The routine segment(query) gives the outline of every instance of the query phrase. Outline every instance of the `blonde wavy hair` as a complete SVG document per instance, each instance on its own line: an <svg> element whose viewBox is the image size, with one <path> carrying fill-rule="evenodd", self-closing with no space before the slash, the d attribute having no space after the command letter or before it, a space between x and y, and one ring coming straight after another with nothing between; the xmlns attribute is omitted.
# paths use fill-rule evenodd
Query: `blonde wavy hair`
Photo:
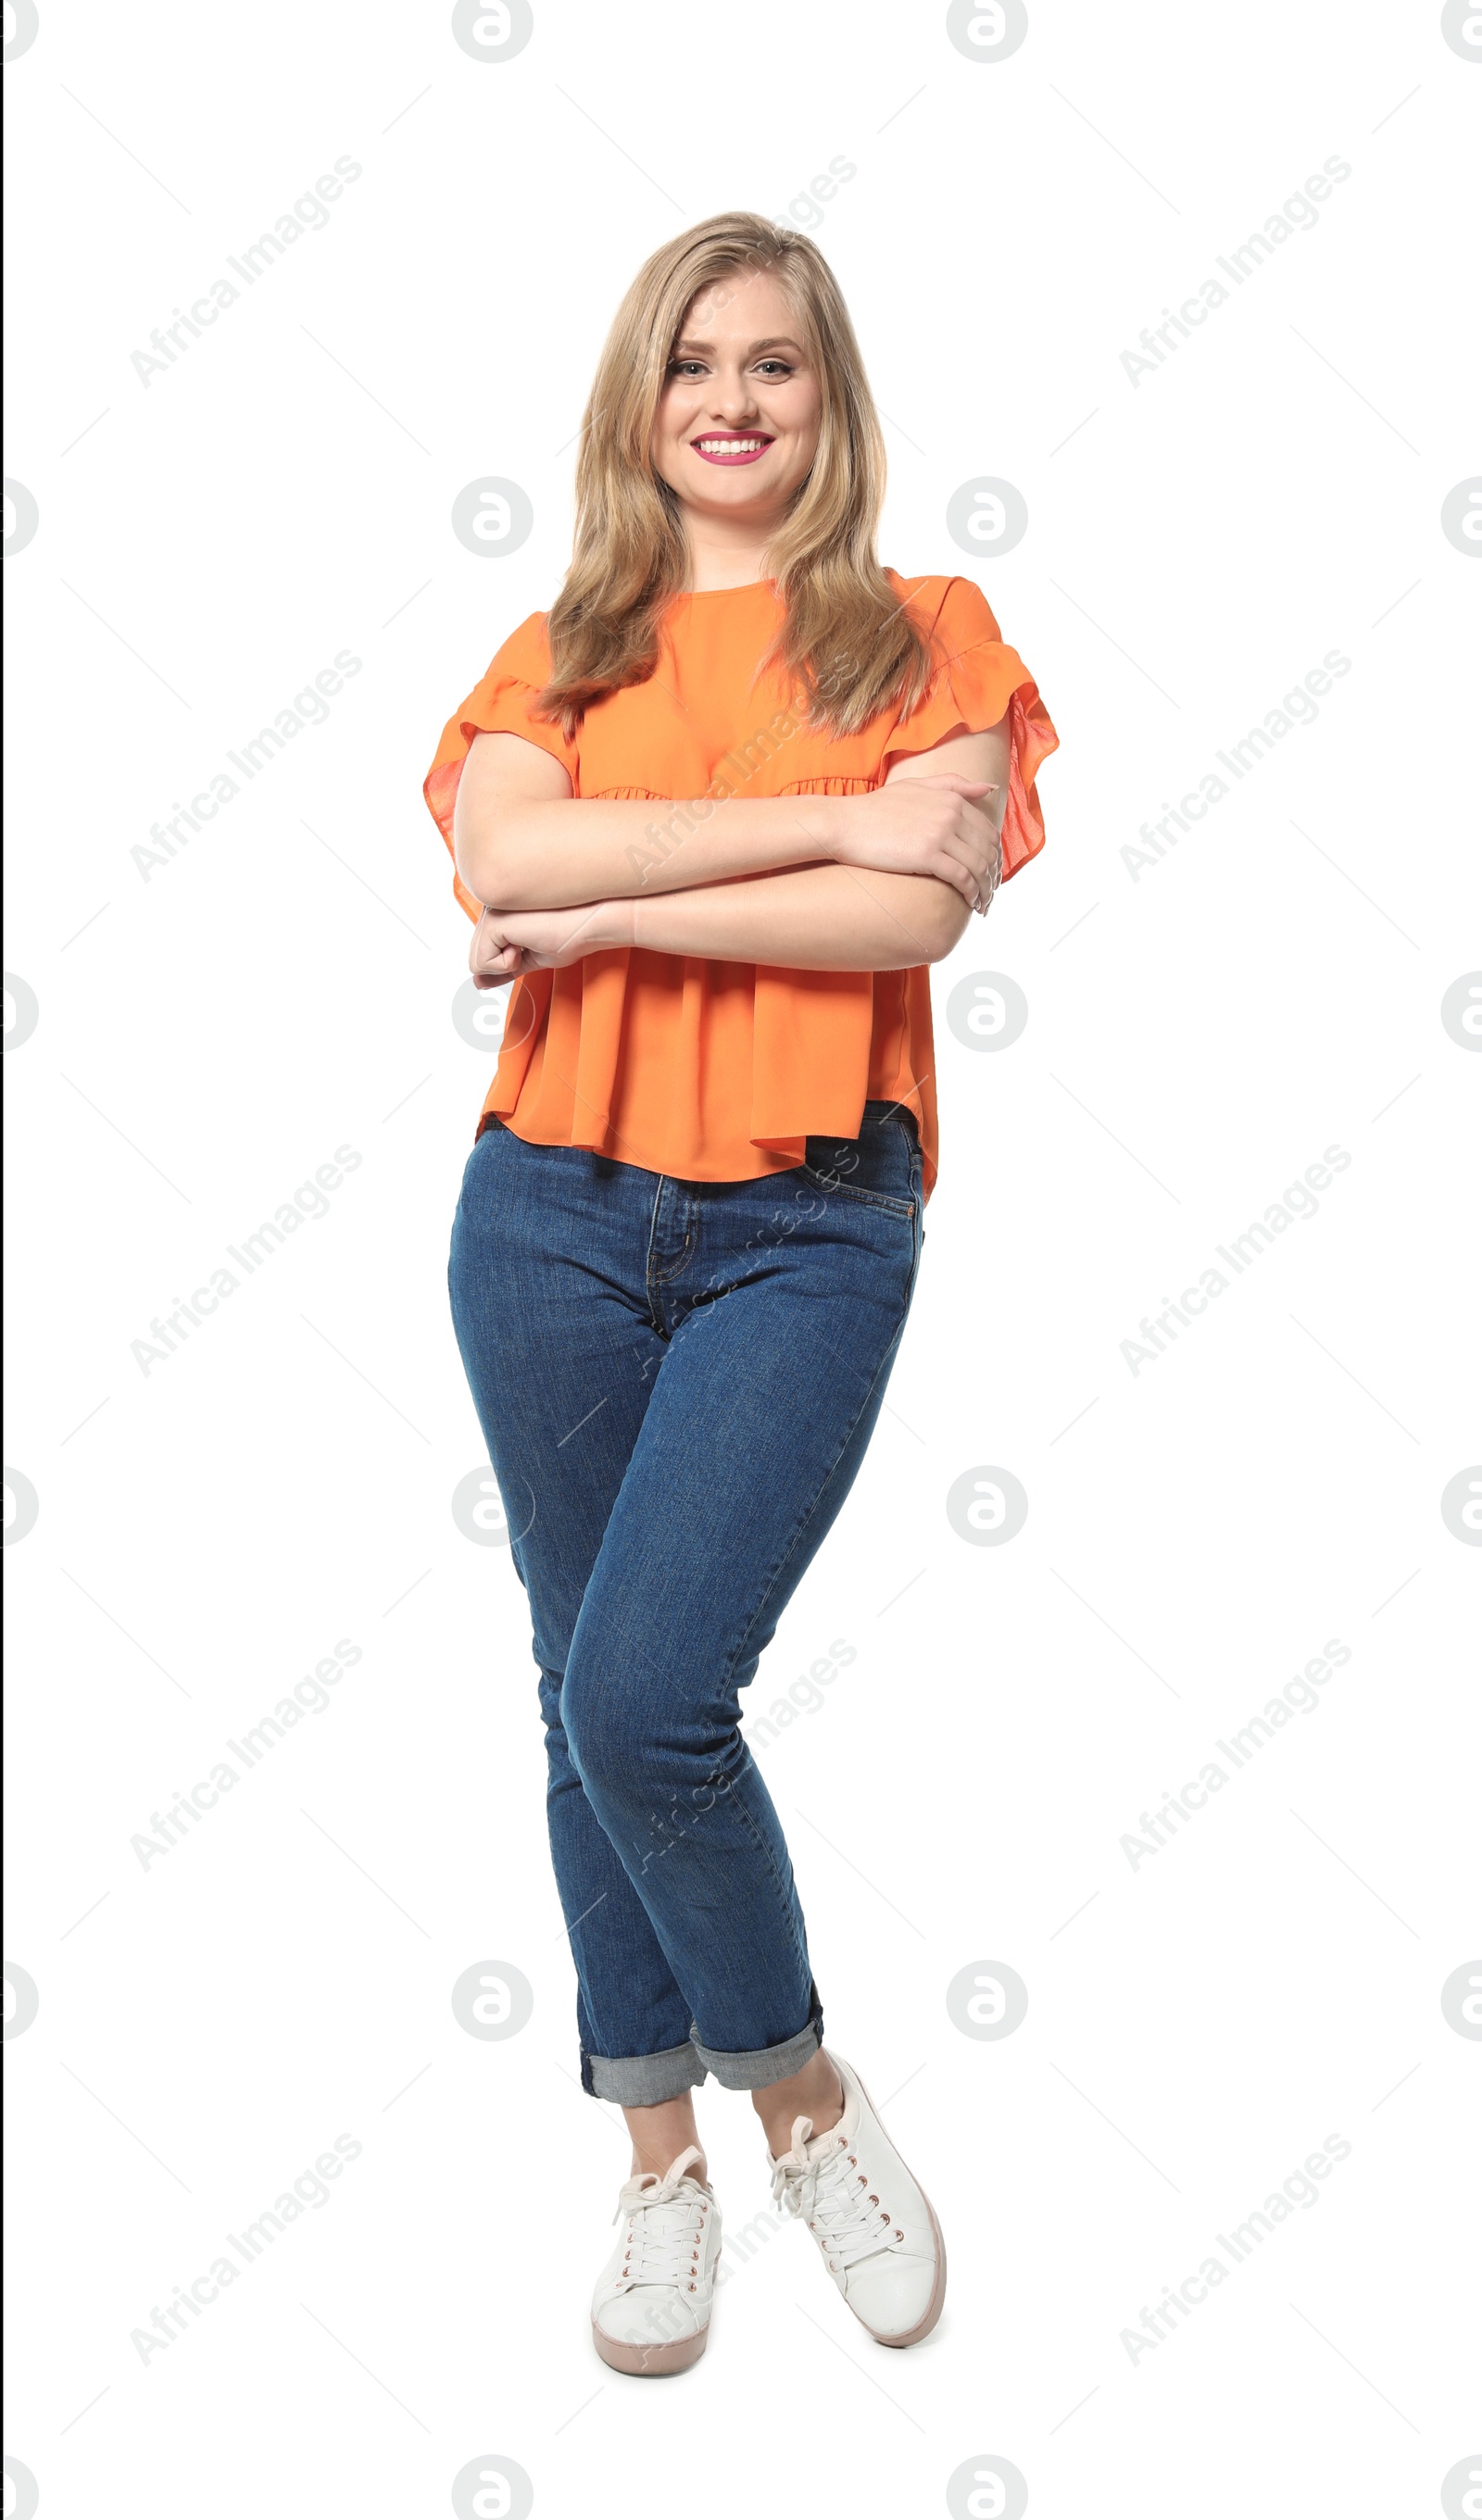
<svg viewBox="0 0 1482 2520"><path fill-rule="evenodd" d="M812 724L840 736L856 732L890 703L908 711L921 697L933 671L929 648L894 594L875 553L885 476L883 439L852 324L832 272L810 238L749 214L729 212L701 222L654 252L640 270L618 310L599 365L582 427L572 562L548 622L553 671L534 712L573 738L587 708L609 693L650 679L657 666L660 616L689 577L687 549L676 496L654 470L651 449L654 419L685 316L698 292L764 273L776 276L787 294L822 386L818 452L767 557L785 608L784 626L763 663L781 668Z"/></svg>

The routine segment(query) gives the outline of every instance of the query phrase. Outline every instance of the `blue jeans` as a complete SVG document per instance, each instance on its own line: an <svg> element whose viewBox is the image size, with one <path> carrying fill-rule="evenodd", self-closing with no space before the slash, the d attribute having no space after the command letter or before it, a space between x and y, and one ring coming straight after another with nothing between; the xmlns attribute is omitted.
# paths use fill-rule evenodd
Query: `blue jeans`
<svg viewBox="0 0 1482 2520"><path fill-rule="evenodd" d="M921 1242L921 1161L914 1120L895 1106L869 1102L857 1141L809 1140L805 1165L751 1182L689 1183L570 1148L528 1144L501 1125L486 1126L468 1160L453 1231L449 1279L455 1328L531 1613L549 1758L548 1816L553 1858L577 1977L583 2087L628 2106L669 2100L712 2072L724 2087L754 2090L799 2071L821 2043L823 2024L793 1872L777 1813L740 1729L741 1698L790 1597L849 1492L876 1419L913 1294Z"/></svg>

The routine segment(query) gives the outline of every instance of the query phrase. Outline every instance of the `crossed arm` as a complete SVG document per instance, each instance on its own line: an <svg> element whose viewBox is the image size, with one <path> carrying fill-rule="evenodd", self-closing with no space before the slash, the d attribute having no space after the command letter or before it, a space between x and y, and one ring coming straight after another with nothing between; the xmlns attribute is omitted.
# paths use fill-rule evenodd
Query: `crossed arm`
<svg viewBox="0 0 1482 2520"><path fill-rule="evenodd" d="M960 734L927 752L899 758L879 789L861 795L736 799L714 803L701 820L691 807L641 800L574 799L565 769L537 745L504 732L477 735L462 775L454 817L455 862L467 890L493 910L504 949L485 975L497 983L616 945L798 969L894 969L938 961L956 945L974 907L986 911L997 881L999 841L1009 779L1009 720L985 733Z"/></svg>

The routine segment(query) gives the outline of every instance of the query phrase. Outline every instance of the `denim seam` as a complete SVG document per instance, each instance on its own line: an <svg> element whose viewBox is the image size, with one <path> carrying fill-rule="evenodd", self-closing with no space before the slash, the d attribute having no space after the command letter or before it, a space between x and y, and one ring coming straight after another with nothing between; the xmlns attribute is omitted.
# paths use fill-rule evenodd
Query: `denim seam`
<svg viewBox="0 0 1482 2520"><path fill-rule="evenodd" d="M730 1798L732 1809L738 1813L753 1842L754 1851L761 1861L762 1868L770 1879L780 1902L785 1924L797 1957L813 1982L811 1964L805 1941L798 1931L795 1919L797 1907L795 1882L789 1887L778 1868L771 1851L745 1799L743 1788L747 1775L759 1775L738 1722L731 1737L741 1752L741 1764L735 1778L723 1783L723 1788ZM780 1571L816 1506L816 1498L790 1537L779 1565L766 1579L766 1591L723 1666L723 1685L729 1692L739 1651L754 1628ZM651 1918L662 1949L663 1940L656 1921ZM642 1901L643 1891L635 1879L634 1887ZM831 1476L832 1464L822 1485L826 1485L828 1476ZM622 1852L618 1849L619 1861L623 1861ZM704 1814L699 1814L697 1820L702 1821ZM664 1956L667 1961L669 1957L666 1950ZM846 1433L844 1444L849 1440Z"/></svg>
<svg viewBox="0 0 1482 2520"><path fill-rule="evenodd" d="M662 1193L663 1184L661 1177L655 1184L651 1207L649 1233L645 1255L645 1290L651 1323L655 1331L662 1334L665 1329L656 1299L658 1282L654 1270L655 1253L654 1249L659 1204Z"/></svg>
<svg viewBox="0 0 1482 2520"><path fill-rule="evenodd" d="M891 1359L901 1333L898 1328L838 1444L835 1455L764 1584L764 1588L747 1625L739 1637L725 1665L725 1687L730 1693L736 1664L762 1617L782 1574L818 1510L820 1503ZM738 1805L787 1911L791 1910L788 1919L800 1960L809 1961L806 1947L791 1920L798 1911L794 1882L791 1902L786 1899L783 1881L742 1797L738 1794ZM749 1747L738 1726L738 1735L745 1762L734 1793L748 1771L755 1771ZM910 1282L905 1300L909 1306Z"/></svg>
<svg viewBox="0 0 1482 2520"><path fill-rule="evenodd" d="M764 1588L751 1617L729 1657L725 1670L726 1684L729 1689L736 1662L763 1615L778 1581L816 1512L826 1490L871 1400L899 1336L899 1328L888 1343L884 1354L840 1440L834 1456L804 1511L800 1515L780 1555L766 1579Z"/></svg>
<svg viewBox="0 0 1482 2520"><path fill-rule="evenodd" d="M924 1236L924 1203L922 1195L923 1160L920 1145L915 1144L912 1154L912 1176L915 1194L913 1268L908 1279L902 1314L902 1330L909 1312L920 1271Z"/></svg>
<svg viewBox="0 0 1482 2520"><path fill-rule="evenodd" d="M755 1850L771 1879L780 1904L786 1927L797 1958L813 1983L811 1961L800 1926L800 1904L797 1899L795 1879L789 1884L785 1881L744 1797L743 1786L747 1776L759 1775L739 1726L736 1733L743 1754L743 1765L730 1789L734 1804L753 1841ZM731 1664L727 1666L727 1685L729 1688Z"/></svg>
<svg viewBox="0 0 1482 2520"><path fill-rule="evenodd" d="M613 2065L656 2063L696 2053L693 2033L682 2042L667 2048L629 2055L615 2056L603 2049L587 2048L582 2052L592 2060Z"/></svg>
<svg viewBox="0 0 1482 2520"><path fill-rule="evenodd" d="M666 1176L656 1181L645 1258L645 1289L651 1327L661 1335L671 1335L658 1299L660 1290L683 1272L692 1256L697 1228L693 1214L687 1229L683 1250L672 1267L666 1269L659 1263L655 1248L658 1215Z"/></svg>
<svg viewBox="0 0 1482 2520"><path fill-rule="evenodd" d="M785 1925L797 1958L813 1982L811 1963L804 1937L800 1934L796 1920L798 1906L794 1881L790 1887L778 1868L771 1850L745 1798L743 1788L746 1777L759 1774L738 1723L733 1736L741 1753L741 1765L737 1775L725 1787L733 1808L739 1815L753 1842L753 1849L772 1883L780 1905ZM724 1686L729 1691L739 1646L734 1647L724 1667ZM761 1612L759 1607L752 1615L742 1636L741 1642L751 1633ZM768 1578L768 1592L777 1578L775 1569L773 1576ZM662 1939L655 1920L654 1929L662 1947ZM635 1887L641 1900L642 1892L635 1881ZM796 1533L788 1548L795 1544ZM806 1515L799 1529L805 1527ZM697 1819L702 1822L704 1815L700 1814Z"/></svg>
<svg viewBox="0 0 1482 2520"><path fill-rule="evenodd" d="M872 1207L904 1221L914 1222L917 1211L916 1200L902 1201L883 1193L823 1176L817 1168L804 1161L797 1169L827 1196L836 1196L855 1203Z"/></svg>
<svg viewBox="0 0 1482 2520"><path fill-rule="evenodd" d="M695 1249L696 1239L695 1230L691 1228L687 1232L685 1243L679 1256L671 1265L661 1267L653 1281L655 1286L664 1287L668 1285L684 1272Z"/></svg>
<svg viewBox="0 0 1482 2520"><path fill-rule="evenodd" d="M790 1893L741 1789L747 1773L758 1773L738 1725L733 1735L742 1754L742 1766L737 1778L725 1787L731 1798L733 1810L738 1812L751 1839L762 1869L770 1879L781 1908L784 1925L795 1954L809 1977L810 1987L814 1984L811 1962L804 1940L798 1930L795 1920L797 1906L794 1883ZM684 1999L685 1991L678 1977L657 1919L650 1912L639 1880L635 1876L620 1846L614 1840L614 1851L647 1913L678 1991ZM738 1650L734 1648L724 1667L724 1684L729 1688ZM760 1610L753 1614L744 1634L749 1635ZM775 1579L775 1575L768 1579L768 1591ZM705 1815L699 1814L696 1819L701 1822ZM643 1658L647 1664L650 1658L645 1654Z"/></svg>
<svg viewBox="0 0 1482 2520"><path fill-rule="evenodd" d="M764 1612L779 1578L819 1508L822 1497L838 1465L875 1392L893 1358L914 1288L915 1262L902 1306L901 1320L887 1344L879 1364L840 1440L834 1456L804 1512L800 1515L766 1582L754 1612L728 1659L725 1676L728 1688L741 1648L745 1645Z"/></svg>
<svg viewBox="0 0 1482 2520"><path fill-rule="evenodd" d="M808 2018L797 2032L760 2048L737 2051L707 2048L692 2024L691 2045L699 2063L719 2081L719 2070L710 2059L719 2058L733 2066L743 2060L772 2057L780 2049L788 2048L812 2034L816 2047L822 2045L822 2007L810 1975L810 1995Z"/></svg>
<svg viewBox="0 0 1482 2520"><path fill-rule="evenodd" d="M754 2048L736 2050L717 2048L702 2040L696 2025L692 2023L689 2044L697 2054L703 2049L707 2054L730 2058L757 2056L766 2057L816 2031L821 2024L823 2009L816 1988L810 1976L807 2017L799 2030L774 2042L764 2044Z"/></svg>

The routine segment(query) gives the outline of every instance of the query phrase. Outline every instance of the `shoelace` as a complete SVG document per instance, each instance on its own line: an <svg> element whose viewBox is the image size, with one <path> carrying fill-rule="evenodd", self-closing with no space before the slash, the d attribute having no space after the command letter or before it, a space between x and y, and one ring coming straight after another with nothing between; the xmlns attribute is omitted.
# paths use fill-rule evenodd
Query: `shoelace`
<svg viewBox="0 0 1482 2520"><path fill-rule="evenodd" d="M617 2279L619 2290L651 2283L689 2289L698 2284L703 2264L703 2219L711 2201L702 2186L685 2175L690 2164L702 2158L697 2146L689 2146L660 2179L652 2171L633 2177L621 2187L614 2223L625 2214L630 2218L627 2249Z"/></svg>
<svg viewBox="0 0 1482 2520"><path fill-rule="evenodd" d="M790 2150L774 2163L772 2187L774 2198L791 2213L803 2217L822 2243L831 2271L838 2272L891 2245L901 2237L879 2196L873 2192L843 2136L810 2160L806 2150L812 2121L802 2117L794 2121Z"/></svg>

